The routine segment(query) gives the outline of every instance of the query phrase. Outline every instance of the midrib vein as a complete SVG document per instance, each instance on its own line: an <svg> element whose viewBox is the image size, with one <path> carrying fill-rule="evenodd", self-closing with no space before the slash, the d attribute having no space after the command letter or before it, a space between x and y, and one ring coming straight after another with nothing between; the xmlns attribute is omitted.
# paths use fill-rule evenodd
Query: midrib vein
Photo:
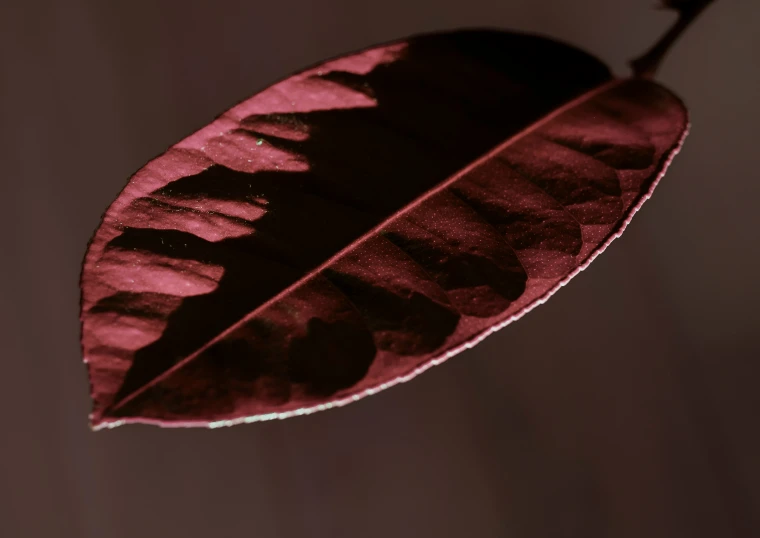
<svg viewBox="0 0 760 538"><path fill-rule="evenodd" d="M628 79L613 79L577 97L556 109L506 140L425 193L349 244L317 267L309 271L293 283L257 307L192 353L179 361L162 373L140 387L113 403L103 411L102 417L116 411L152 387L166 379L192 361L216 343L224 339L257 315L292 292L300 286L316 277L324 270L367 241L388 225L405 215L436 194L444 190L482 164L495 157L514 142L531 133L565 112L599 95L624 83Z"/></svg>

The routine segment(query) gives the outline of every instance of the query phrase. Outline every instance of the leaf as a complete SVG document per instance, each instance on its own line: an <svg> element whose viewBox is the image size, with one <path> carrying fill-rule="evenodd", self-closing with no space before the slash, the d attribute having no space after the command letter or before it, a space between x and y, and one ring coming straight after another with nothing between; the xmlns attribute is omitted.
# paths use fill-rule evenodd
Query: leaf
<svg viewBox="0 0 760 538"><path fill-rule="evenodd" d="M96 428L129 422L212 426L301 414L347 403L406 380L481 340L546 300L617 237L652 190L686 134L686 111L677 97L649 80L613 80L603 64L574 48L538 37L493 31L462 31L417 37L334 59L287 78L236 106L138 171L108 210L87 251L82 276L82 345L90 376L94 408L90 419Z"/></svg>

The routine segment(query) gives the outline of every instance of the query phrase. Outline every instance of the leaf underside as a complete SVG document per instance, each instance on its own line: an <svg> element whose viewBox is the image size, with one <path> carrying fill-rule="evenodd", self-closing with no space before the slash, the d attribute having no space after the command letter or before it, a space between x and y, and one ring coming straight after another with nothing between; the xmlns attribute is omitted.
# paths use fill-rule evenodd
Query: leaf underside
<svg viewBox="0 0 760 538"><path fill-rule="evenodd" d="M541 303L607 246L648 196L681 143L688 124L682 103L662 86L643 80L613 80L606 66L579 50L543 38L495 31L462 31L411 38L329 61L281 81L236 106L138 171L104 216L86 255L82 277L82 345L91 380L94 428L139 421L170 426L214 426L301 414L349 402L405 380L467 347Z"/></svg>

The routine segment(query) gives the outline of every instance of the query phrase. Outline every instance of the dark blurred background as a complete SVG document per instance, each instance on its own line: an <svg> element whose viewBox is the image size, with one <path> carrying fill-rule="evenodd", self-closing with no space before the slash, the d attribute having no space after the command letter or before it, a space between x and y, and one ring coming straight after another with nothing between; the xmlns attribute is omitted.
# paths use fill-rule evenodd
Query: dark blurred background
<svg viewBox="0 0 760 538"><path fill-rule="evenodd" d="M622 239L547 304L468 351L412 381L350 406L308 417L215 430L168 430L136 425L93 434L87 427L88 385L78 345L78 279L82 255L101 214L135 169L228 107L288 73L326 57L418 32L469 26L494 26L548 34L587 49L624 74L627 59L647 49L675 17L652 7L656 0L427 0L132 1L74 0L44 2L5 0L0 4L0 227L5 238L0 249L0 536L11 538L254 537L737 537L760 536L760 341L758 120L760 108L760 1L718 0L676 45L659 78L692 108L692 132L668 175Z"/></svg>

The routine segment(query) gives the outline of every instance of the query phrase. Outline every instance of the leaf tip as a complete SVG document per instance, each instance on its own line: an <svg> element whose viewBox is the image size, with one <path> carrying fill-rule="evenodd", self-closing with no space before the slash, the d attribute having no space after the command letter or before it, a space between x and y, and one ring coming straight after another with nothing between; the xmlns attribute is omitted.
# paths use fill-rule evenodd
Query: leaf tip
<svg viewBox="0 0 760 538"><path fill-rule="evenodd" d="M104 429L110 429L118 426L124 423L122 420L109 420L103 416L103 412L99 413L91 412L88 418L88 423L89 427L92 432L96 432L100 431Z"/></svg>

